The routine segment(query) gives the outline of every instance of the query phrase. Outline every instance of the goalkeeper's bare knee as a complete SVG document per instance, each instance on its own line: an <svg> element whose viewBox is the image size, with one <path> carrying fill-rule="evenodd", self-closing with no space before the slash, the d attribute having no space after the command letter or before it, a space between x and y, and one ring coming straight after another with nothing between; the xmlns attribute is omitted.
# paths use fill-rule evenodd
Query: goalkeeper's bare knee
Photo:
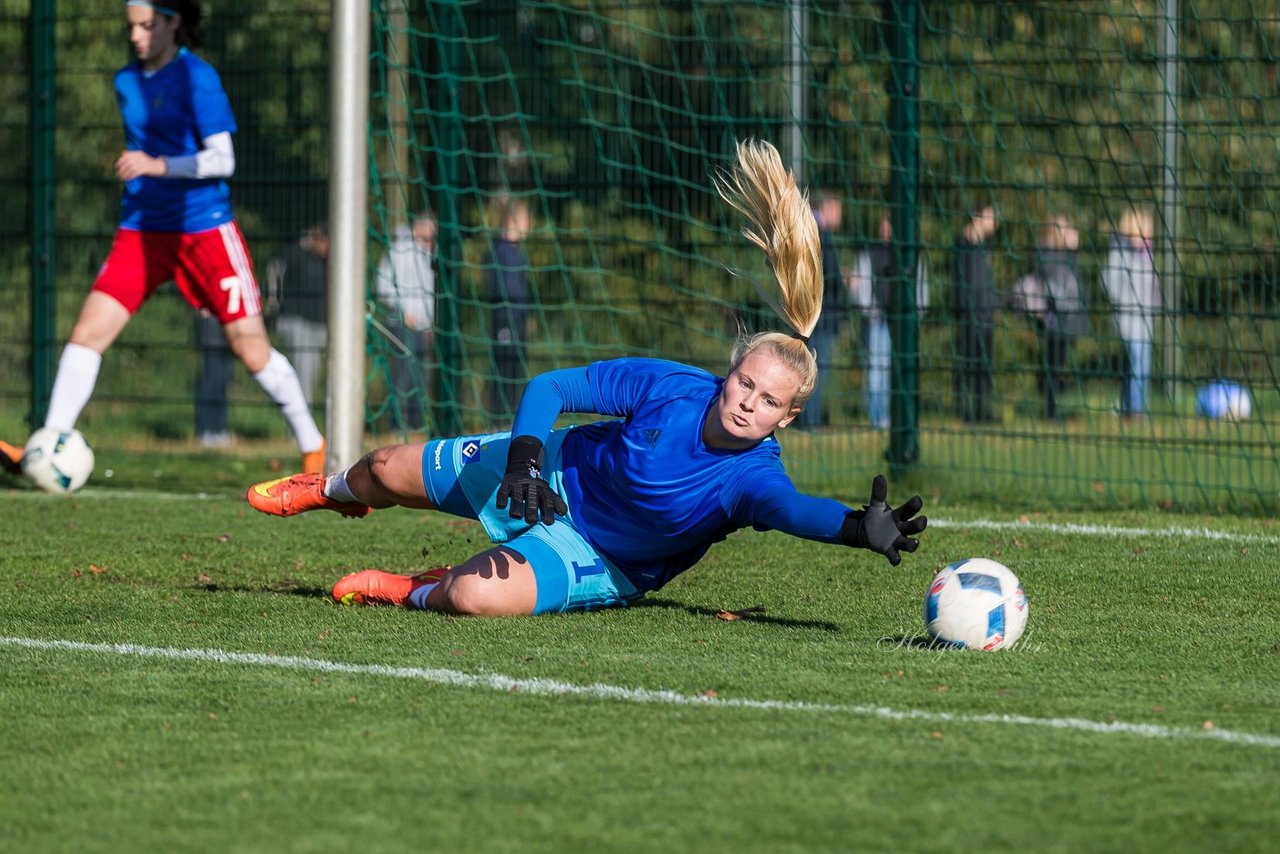
<svg viewBox="0 0 1280 854"><path fill-rule="evenodd" d="M433 598L442 610L452 614L472 616L508 616L533 614L537 598L537 585L533 570L527 560L510 548L496 547L474 556L461 565L454 567L442 581Z"/></svg>
<svg viewBox="0 0 1280 854"><path fill-rule="evenodd" d="M352 488L373 507L396 505L421 509L435 509L424 493L421 466L421 458L424 446L404 444L381 447L365 455L347 472L347 479Z"/></svg>

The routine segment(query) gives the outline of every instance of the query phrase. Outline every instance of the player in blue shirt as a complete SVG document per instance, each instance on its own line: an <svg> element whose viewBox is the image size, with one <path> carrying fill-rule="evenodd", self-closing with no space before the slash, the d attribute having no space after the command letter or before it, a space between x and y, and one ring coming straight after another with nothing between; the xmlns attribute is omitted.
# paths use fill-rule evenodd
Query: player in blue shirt
<svg viewBox="0 0 1280 854"><path fill-rule="evenodd" d="M792 423L814 390L818 366L807 341L822 311L822 265L816 226L807 202L771 145L752 141L739 146L736 168L716 181L722 196L750 220L744 233L767 253L779 292L763 296L794 332L763 332L737 341L726 378L694 367L656 359L625 358L542 374L528 383L511 432L383 447L332 477L298 475L251 486L246 499L259 511L284 516L324 508L357 517L390 505L425 508L479 520L496 546L458 565L406 576L366 569L343 578L334 586L333 597L343 603L391 603L458 614L505 615L570 611L625 603L661 586L696 563L712 545L739 528L777 529L805 539L869 549L898 565L901 553L914 551L927 522L917 495L895 510L886 504L887 485L882 475L874 478L869 505L859 510L798 492L785 473L774 432ZM561 412L594 413L619 418L555 431L551 427Z"/></svg>
<svg viewBox="0 0 1280 854"><path fill-rule="evenodd" d="M171 278L192 307L216 317L221 323L230 349L282 410L303 454L303 471L323 472L325 443L307 405L297 374L288 359L271 346L261 314L261 300L248 247L233 217L226 179L234 173L235 159L231 135L238 129L217 71L190 51L199 45L200 5L192 0L126 0L126 16L130 42L137 59L115 74L115 91L124 126L126 144L114 167L124 186L121 218L113 245L82 308L60 360L44 426L64 430L72 429L92 394L104 354L144 302L162 284ZM0 442L0 463L13 470L21 457L21 450Z"/></svg>

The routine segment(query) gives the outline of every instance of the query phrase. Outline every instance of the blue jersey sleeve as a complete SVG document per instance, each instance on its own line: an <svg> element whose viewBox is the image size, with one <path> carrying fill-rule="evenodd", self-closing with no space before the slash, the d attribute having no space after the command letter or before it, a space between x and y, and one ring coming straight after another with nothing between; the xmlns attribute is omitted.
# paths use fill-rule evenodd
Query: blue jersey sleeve
<svg viewBox="0 0 1280 854"><path fill-rule="evenodd" d="M202 140L214 134L224 132L235 133L237 128L232 109L217 71L209 63L191 63L192 106L198 138Z"/></svg>
<svg viewBox="0 0 1280 854"><path fill-rule="evenodd" d="M529 435L544 440L561 412L589 413L626 417L645 399L656 383L676 372L690 370L684 366L663 360L630 357L597 362L586 367L563 369L539 375L529 382L522 397L512 429L512 435Z"/></svg>
<svg viewBox="0 0 1280 854"><path fill-rule="evenodd" d="M512 430L512 436L528 435L545 441L557 417L563 412L591 413L595 411L588 376L588 368L578 367L551 371L534 377L526 386L516 414Z"/></svg>
<svg viewBox="0 0 1280 854"><path fill-rule="evenodd" d="M834 544L840 542L838 534L845 517L852 510L834 499L810 496L799 492L783 472L779 471L772 476L756 476L744 481L740 489L728 491L726 511L737 523L761 530L776 530L805 539Z"/></svg>

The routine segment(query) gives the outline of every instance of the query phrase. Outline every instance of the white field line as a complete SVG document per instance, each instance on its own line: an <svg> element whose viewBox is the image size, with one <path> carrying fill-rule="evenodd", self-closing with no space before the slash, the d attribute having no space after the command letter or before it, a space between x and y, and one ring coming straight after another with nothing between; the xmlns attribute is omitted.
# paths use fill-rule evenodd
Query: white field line
<svg viewBox="0 0 1280 854"><path fill-rule="evenodd" d="M43 651L66 651L233 665L272 667L304 671L364 675L414 680L441 685L545 696L566 696L640 704L734 708L767 711L853 715L897 721L922 721L938 724L1001 724L1106 734L1119 734L1178 741L1211 740L1262 748L1280 749L1280 736L1216 729L1194 729L1115 721L1107 722L1076 718L1043 718L1020 715L947 713L866 705L850 705L689 695L670 691L633 688L596 683L583 685L538 678L517 678L496 674L470 674L453 670L368 664L354 664L309 658L232 652L216 649L182 649L121 644L104 644L0 636L0 646L18 647Z"/></svg>
<svg viewBox="0 0 1280 854"><path fill-rule="evenodd" d="M1035 531L1067 535L1122 538L1137 537L1177 538L1259 544L1280 544L1280 535L1272 535L1227 531L1204 527L1139 528L1086 524L984 519L951 519L929 516L929 526L933 528L1005 531ZM142 499L215 501L222 500L242 500L242 496L213 493L179 493L139 490L114 490L106 488L87 487L76 493L76 498L103 499ZM37 491L10 491L9 496L16 497L48 498L45 494Z"/></svg>
<svg viewBox="0 0 1280 854"><path fill-rule="evenodd" d="M1002 531L1033 531L1069 535L1123 538L1142 537L1197 539L1237 543L1280 544L1280 535L1271 535L1226 531L1202 527L1137 528L1031 521L1002 521L982 519L962 520L929 517L928 528L972 529Z"/></svg>
<svg viewBox="0 0 1280 854"><path fill-rule="evenodd" d="M143 499L211 501L234 499L243 501L243 493L236 495L200 492L184 493L144 490L119 490L101 487L84 487L71 497L78 499ZM16 495L27 495L37 498L48 498L52 500L61 500L61 496L50 496L38 491L28 491L21 493L12 493Z"/></svg>

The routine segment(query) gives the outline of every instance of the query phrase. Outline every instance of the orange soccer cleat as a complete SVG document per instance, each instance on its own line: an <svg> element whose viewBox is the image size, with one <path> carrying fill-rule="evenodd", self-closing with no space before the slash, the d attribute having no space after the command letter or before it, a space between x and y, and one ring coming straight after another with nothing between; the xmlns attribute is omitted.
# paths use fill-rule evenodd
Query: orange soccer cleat
<svg viewBox="0 0 1280 854"><path fill-rule="evenodd" d="M301 471L305 474L324 474L326 461L326 445L323 439L320 447L316 450L302 453Z"/></svg>
<svg viewBox="0 0 1280 854"><path fill-rule="evenodd" d="M452 567L446 566L429 569L413 575L404 575L369 569L346 575L335 584L332 592L333 600L344 605L368 604L402 606L408 604L410 593L426 584L437 584Z"/></svg>
<svg viewBox="0 0 1280 854"><path fill-rule="evenodd" d="M373 508L361 503L336 501L322 494L325 481L324 475L303 473L256 484L250 487L246 494L247 501L255 510L272 515L288 516L319 509L333 510L347 517L359 518L368 515Z"/></svg>
<svg viewBox="0 0 1280 854"><path fill-rule="evenodd" d="M6 442L0 441L0 468L9 473L14 475L21 474L21 464L24 454L24 450L22 447L13 445Z"/></svg>

